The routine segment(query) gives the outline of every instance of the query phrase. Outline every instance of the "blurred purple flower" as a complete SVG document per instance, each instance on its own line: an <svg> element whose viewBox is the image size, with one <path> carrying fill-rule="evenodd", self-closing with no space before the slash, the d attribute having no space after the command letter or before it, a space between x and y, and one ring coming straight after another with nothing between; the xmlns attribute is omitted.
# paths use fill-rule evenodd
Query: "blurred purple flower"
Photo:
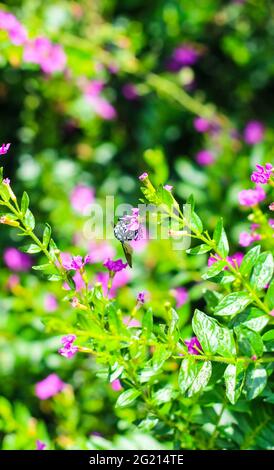
<svg viewBox="0 0 274 470"><path fill-rule="evenodd" d="M179 71L182 67L186 67L192 66L198 61L200 54L196 48L190 44L182 44L174 50L170 59L167 65L169 70L174 72Z"/></svg>
<svg viewBox="0 0 274 470"><path fill-rule="evenodd" d="M5 144L4 142L0 147L0 155L2 155L7 154L7 153L9 149L11 144L9 143Z"/></svg>
<svg viewBox="0 0 274 470"><path fill-rule="evenodd" d="M100 96L87 96L87 100L91 105L95 113L105 120L113 120L117 115L115 108L104 98Z"/></svg>
<svg viewBox="0 0 274 470"><path fill-rule="evenodd" d="M184 341L187 347L189 355L190 354L195 355L200 355L201 353L197 350L202 350L202 347L199 341L196 337L192 337L190 340L186 340Z"/></svg>
<svg viewBox="0 0 274 470"><path fill-rule="evenodd" d="M133 328L133 327L137 328L141 327L141 324L139 320L135 318L133 318L128 315L123 317L123 323L129 328Z"/></svg>
<svg viewBox="0 0 274 470"><path fill-rule="evenodd" d="M91 205L94 201L95 193L94 189L88 186L83 184L78 184L73 190L70 196L70 201L74 210L79 213L83 215L87 214L88 210L89 210Z"/></svg>
<svg viewBox="0 0 274 470"><path fill-rule="evenodd" d="M238 266L239 267L241 265L244 255L242 252L235 252L233 255L229 256L226 258L229 263L234 267Z"/></svg>
<svg viewBox="0 0 274 470"><path fill-rule="evenodd" d="M36 450L44 450L46 448L46 444L40 440L36 440Z"/></svg>
<svg viewBox="0 0 274 470"><path fill-rule="evenodd" d="M269 209L272 211L274 211L274 202L273 202L269 205Z"/></svg>
<svg viewBox="0 0 274 470"><path fill-rule="evenodd" d="M171 293L176 301L176 308L179 308L186 303L187 303L189 296L187 291L186 288L182 287L177 287L173 289L172 288Z"/></svg>
<svg viewBox="0 0 274 470"><path fill-rule="evenodd" d="M123 388L119 379L115 379L115 380L111 382L111 387L114 391L118 391L117 392L122 390Z"/></svg>
<svg viewBox="0 0 274 470"><path fill-rule="evenodd" d="M262 123L258 121L254 120L248 122L244 130L244 139L247 144L252 145L256 144L262 141L264 137L265 131L265 129Z"/></svg>
<svg viewBox="0 0 274 470"><path fill-rule="evenodd" d="M44 400L49 398L55 395L61 391L62 391L66 384L61 380L57 374L53 373L52 373L43 380L39 382L35 385L35 394L39 399Z"/></svg>
<svg viewBox="0 0 274 470"><path fill-rule="evenodd" d="M60 255L63 267L67 270L82 270L85 265L90 262L90 256L86 255L84 259L80 256L76 256L72 257L67 253L61 253L61 255Z"/></svg>
<svg viewBox="0 0 274 470"><path fill-rule="evenodd" d="M247 206L254 206L265 199L266 195L265 191L259 186L255 186L257 187L254 189L243 190L238 193L238 197L240 205Z"/></svg>
<svg viewBox="0 0 274 470"><path fill-rule="evenodd" d="M137 303L142 304L144 304L146 302L147 296L148 293L145 291L141 291L143 292L139 292L137 296Z"/></svg>
<svg viewBox="0 0 274 470"><path fill-rule="evenodd" d="M55 72L60 72L64 71L66 63L67 58L65 53L61 45L57 44L53 44L48 38L44 37L38 37L33 40L28 41L25 46L24 53L24 61L34 63L39 65L44 73L48 74L52 74Z"/></svg>
<svg viewBox="0 0 274 470"><path fill-rule="evenodd" d="M211 122L208 120L204 118L200 117L196 117L193 122L195 130L200 133L204 133L208 132L211 128Z"/></svg>
<svg viewBox="0 0 274 470"><path fill-rule="evenodd" d="M266 163L265 166L264 166L257 164L256 166L257 170L252 172L251 177L251 181L255 183L259 183L264 184L268 183L269 180L271 176L273 167L271 163Z"/></svg>
<svg viewBox="0 0 274 470"><path fill-rule="evenodd" d="M241 232L239 238L239 245L245 247L249 246L251 244L255 241L257 241L261 239L261 237L260 235L255 233Z"/></svg>
<svg viewBox="0 0 274 470"><path fill-rule="evenodd" d="M58 307L58 303L56 297L52 294L48 294L45 296L44 303L44 307L47 312L51 312L56 311L56 310Z"/></svg>
<svg viewBox="0 0 274 470"><path fill-rule="evenodd" d="M170 192L172 191L173 187L174 186L170 185L167 184L163 186L163 188Z"/></svg>
<svg viewBox="0 0 274 470"><path fill-rule="evenodd" d="M139 96L136 88L134 84L130 83L126 83L128 84L123 85L122 89L122 93L127 100L132 101L138 99L138 95Z"/></svg>
<svg viewBox="0 0 274 470"><path fill-rule="evenodd" d="M0 29L7 31L8 34L10 39L11 43L15 45L22 45L26 42L27 38L27 33L25 29L22 25L13 14L0 10Z"/></svg>
<svg viewBox="0 0 274 470"><path fill-rule="evenodd" d="M140 181L144 181L148 176L148 173L145 172L138 177Z"/></svg>
<svg viewBox="0 0 274 470"><path fill-rule="evenodd" d="M69 359L73 357L77 352L78 351L78 347L74 345L73 344L76 339L76 335L72 334L69 334L61 338L61 342L63 345L58 351L59 354Z"/></svg>
<svg viewBox="0 0 274 470"><path fill-rule="evenodd" d="M214 155L210 151L205 149L200 151L196 154L196 159L197 163L203 166L207 166L213 164L214 162Z"/></svg>
<svg viewBox="0 0 274 470"><path fill-rule="evenodd" d="M112 273L116 273L126 268L127 267L127 263L123 264L122 259L114 260L109 259L102 264Z"/></svg>
<svg viewBox="0 0 274 470"><path fill-rule="evenodd" d="M15 248L13 247L9 247L4 250L3 258L5 263L7 267L13 271L21 272L26 271L30 269L32 265L32 261L30 257L26 254L21 252Z"/></svg>

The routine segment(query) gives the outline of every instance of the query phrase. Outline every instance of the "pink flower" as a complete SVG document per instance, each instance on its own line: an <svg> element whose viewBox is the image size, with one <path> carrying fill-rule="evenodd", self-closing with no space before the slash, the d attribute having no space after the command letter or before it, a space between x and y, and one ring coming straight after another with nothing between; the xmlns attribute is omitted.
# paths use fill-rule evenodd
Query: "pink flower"
<svg viewBox="0 0 274 470"><path fill-rule="evenodd" d="M108 296L111 300L111 298L115 298L117 293L117 289L126 285L129 281L131 277L131 275L128 270L122 270L124 271L117 272L114 277L112 282L112 286L110 290L109 291ZM97 273L96 277L96 281L101 283L102 285L102 289L105 296L107 295L108 289L109 274L105 272L100 272L102 273Z"/></svg>
<svg viewBox="0 0 274 470"><path fill-rule="evenodd" d="M255 241L260 240L261 238L259 234L245 232L241 232L240 234L239 241L239 245L246 247L248 246Z"/></svg>
<svg viewBox="0 0 274 470"><path fill-rule="evenodd" d="M229 256L226 258L229 263L234 267L238 266L239 267L241 265L244 255L242 252L237 252L230 256Z"/></svg>
<svg viewBox="0 0 274 470"><path fill-rule="evenodd" d="M198 351L200 350L201 352L202 348L202 347L199 341L196 337L192 337L190 340L186 340L184 341L187 347L188 351L188 353L193 355L197 355L202 354Z"/></svg>
<svg viewBox="0 0 274 470"><path fill-rule="evenodd" d="M270 226L272 226L270 227L274 229L274 219L269 219L269 221L268 221Z"/></svg>
<svg viewBox="0 0 274 470"><path fill-rule="evenodd" d="M8 279L6 284L7 288L11 290L18 285L19 285L20 280L18 276L19 275L13 274L11 274Z"/></svg>
<svg viewBox="0 0 274 470"><path fill-rule="evenodd" d="M111 387L114 391L118 391L117 392L122 390L123 388L119 379L115 379L115 380L111 382Z"/></svg>
<svg viewBox="0 0 274 470"><path fill-rule="evenodd" d="M0 155L2 155L7 154L7 153L9 149L11 144L9 143L5 144L3 143L0 147Z"/></svg>
<svg viewBox="0 0 274 470"><path fill-rule="evenodd" d="M139 180L142 181L143 181L148 177L148 173L145 172L139 176Z"/></svg>
<svg viewBox="0 0 274 470"><path fill-rule="evenodd" d="M56 311L58 307L58 303L56 297L52 294L48 294L45 296L44 303L44 307L47 312L51 312Z"/></svg>
<svg viewBox="0 0 274 470"><path fill-rule="evenodd" d="M274 211L274 202L273 202L269 205L269 209L272 211Z"/></svg>
<svg viewBox="0 0 274 470"><path fill-rule="evenodd" d="M207 119L200 117L196 117L193 122L194 126L194 127L197 132L204 133L208 132L211 128L211 123Z"/></svg>
<svg viewBox="0 0 274 470"><path fill-rule="evenodd" d="M274 316L274 310L272 310L269 312L269 316L270 314L273 318Z"/></svg>
<svg viewBox="0 0 274 470"><path fill-rule="evenodd" d="M176 287L176 288L171 290L172 295L173 295L176 300L176 308L179 308L186 303L187 303L189 297L186 288L182 287Z"/></svg>
<svg viewBox="0 0 274 470"><path fill-rule="evenodd" d="M238 193L238 197L240 205L247 206L254 206L265 199L266 195L265 191L259 186L255 186L257 187L254 189L243 190Z"/></svg>
<svg viewBox="0 0 274 470"><path fill-rule="evenodd" d="M197 163L203 166L207 166L213 164L214 162L214 158L213 153L207 150L200 150L196 155L196 159Z"/></svg>
<svg viewBox="0 0 274 470"><path fill-rule="evenodd" d="M166 184L168 185L164 185L163 188L170 192L172 191L173 187L173 186Z"/></svg>
<svg viewBox="0 0 274 470"><path fill-rule="evenodd" d="M124 264L121 259L115 260L108 259L103 265L112 273L116 273L126 268L127 267L127 263Z"/></svg>
<svg viewBox="0 0 274 470"><path fill-rule="evenodd" d="M138 95L139 96L136 88L134 84L130 83L126 83L128 84L123 85L122 89L122 93L127 100L132 101L138 99Z"/></svg>
<svg viewBox="0 0 274 470"><path fill-rule="evenodd" d="M65 253L61 253L61 259L63 267L67 270L82 270L85 265L90 262L90 256L86 255L84 259L80 256L76 256L72 257L69 254Z"/></svg>
<svg viewBox="0 0 274 470"><path fill-rule="evenodd" d="M93 240L88 244L90 262L92 263L96 263L105 261L106 259L111 258L115 255L115 252L113 248L108 242L104 241L99 241Z"/></svg>
<svg viewBox="0 0 274 470"><path fill-rule="evenodd" d="M55 395L61 391L62 391L65 386L65 383L61 380L57 374L53 373L52 373L43 380L39 382L35 385L35 394L39 399L44 400L45 400Z"/></svg>
<svg viewBox="0 0 274 470"><path fill-rule="evenodd" d="M131 247L133 248L134 252L142 252L146 247L148 243L149 235L147 231L144 226L140 224L139 226L138 237L130 242Z"/></svg>
<svg viewBox="0 0 274 470"><path fill-rule="evenodd" d="M105 120L113 120L117 115L115 108L104 98L100 96L87 96L87 100L91 105L95 113Z"/></svg>
<svg viewBox="0 0 274 470"><path fill-rule="evenodd" d="M70 201L74 210L79 213L83 215L87 214L87 213L90 208L90 207L94 201L95 192L93 188L90 187L83 184L78 184L73 190L70 197Z"/></svg>
<svg viewBox="0 0 274 470"><path fill-rule="evenodd" d="M244 130L244 139L247 144L252 145L256 144L262 141L264 137L265 130L263 124L260 122L255 120L253 121L248 122Z"/></svg>
<svg viewBox="0 0 274 470"><path fill-rule="evenodd" d="M139 320L135 318L131 318L130 316L124 316L123 319L123 323L129 328L137 328L141 327L141 324Z"/></svg>
<svg viewBox="0 0 274 470"><path fill-rule="evenodd" d="M72 334L69 334L61 338L61 342L63 345L58 351L59 354L69 359L73 357L77 352L78 351L78 347L74 345L73 344L76 339L76 335Z"/></svg>
<svg viewBox="0 0 274 470"><path fill-rule="evenodd" d="M12 44L17 45L21 45L25 43L27 39L27 33L25 29L13 14L4 11L0 11L0 30L2 29L6 31L7 31L10 40Z"/></svg>
<svg viewBox="0 0 274 470"><path fill-rule="evenodd" d="M44 73L51 74L55 72L60 72L64 71L67 59L64 51L61 45L57 44L53 44L48 38L44 37L37 37L36 39L27 42L24 52L24 58L25 62L31 62L39 65Z"/></svg>
<svg viewBox="0 0 274 470"><path fill-rule="evenodd" d="M40 440L36 440L36 450L44 450L46 448L46 444Z"/></svg>
<svg viewBox="0 0 274 470"><path fill-rule="evenodd" d="M21 272L26 271L30 269L32 265L32 261L30 257L26 254L21 252L15 248L13 247L9 247L4 250L3 258L5 263L7 267L13 271Z"/></svg>
<svg viewBox="0 0 274 470"><path fill-rule="evenodd" d="M256 166L257 170L252 173L251 176L251 181L255 183L259 183L264 184L268 183L268 182L271 177L273 167L271 163L266 163L265 166L264 166L257 164Z"/></svg>
<svg viewBox="0 0 274 470"><path fill-rule="evenodd" d="M104 82L101 80L96 80L96 79L90 81L84 85L84 91L86 96L91 97L97 96L100 94L104 87Z"/></svg>
<svg viewBox="0 0 274 470"><path fill-rule="evenodd" d="M168 62L168 66L169 70L173 71L177 71L186 66L193 66L197 61L200 55L196 48L195 48L190 44L182 44L173 51L170 61Z"/></svg>

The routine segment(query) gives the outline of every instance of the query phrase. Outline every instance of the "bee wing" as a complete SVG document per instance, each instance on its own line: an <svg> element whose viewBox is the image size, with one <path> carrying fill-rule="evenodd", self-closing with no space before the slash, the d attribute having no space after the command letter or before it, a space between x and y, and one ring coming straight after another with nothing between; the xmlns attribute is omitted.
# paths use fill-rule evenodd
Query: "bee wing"
<svg viewBox="0 0 274 470"><path fill-rule="evenodd" d="M126 242L125 242L121 244L128 264L132 269L132 256L133 250L130 244Z"/></svg>

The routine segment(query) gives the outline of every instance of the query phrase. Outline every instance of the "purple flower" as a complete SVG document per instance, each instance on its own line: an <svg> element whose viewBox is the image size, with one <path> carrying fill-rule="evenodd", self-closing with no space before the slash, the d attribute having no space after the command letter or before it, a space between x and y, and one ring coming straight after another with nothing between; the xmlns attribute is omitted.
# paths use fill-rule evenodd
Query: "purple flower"
<svg viewBox="0 0 274 470"><path fill-rule="evenodd" d="M53 44L48 38L44 37L38 37L35 39L27 42L24 51L24 58L25 62L31 62L39 65L44 73L51 74L55 72L60 72L64 71L67 59L64 51L61 45L57 44Z"/></svg>
<svg viewBox="0 0 274 470"><path fill-rule="evenodd" d="M207 119L200 117L196 117L193 122L195 130L200 133L204 133L208 132L211 128L211 123Z"/></svg>
<svg viewBox="0 0 274 470"><path fill-rule="evenodd" d="M270 220L268 221L270 226L272 226L270 227L274 229L274 219L270 218L272 219L268 219Z"/></svg>
<svg viewBox="0 0 274 470"><path fill-rule="evenodd" d="M56 297L52 294L48 294L45 296L44 303L44 307L47 312L51 312L56 311L56 310L58 307L58 303Z"/></svg>
<svg viewBox="0 0 274 470"><path fill-rule="evenodd" d="M173 187L172 185L167 185L169 184L165 185L164 184L163 188L170 192L172 191Z"/></svg>
<svg viewBox="0 0 274 470"><path fill-rule="evenodd" d="M229 256L226 258L229 263L234 267L238 266L239 267L241 265L244 255L242 252L235 252L233 255Z"/></svg>
<svg viewBox="0 0 274 470"><path fill-rule="evenodd" d="M70 197L70 201L74 210L79 213L83 215L87 214L88 210L89 210L91 205L94 201L95 192L94 189L88 186L82 184L78 184L73 190Z"/></svg>
<svg viewBox="0 0 274 470"><path fill-rule="evenodd" d="M85 265L90 262L90 256L86 255L84 259L80 256L71 257L69 254L65 253L61 253L61 258L63 267L67 270L82 270Z"/></svg>
<svg viewBox="0 0 274 470"><path fill-rule="evenodd" d="M176 288L171 290L171 292L174 297L176 301L176 308L179 308L186 303L187 303L189 297L186 288L182 287L176 287Z"/></svg>
<svg viewBox="0 0 274 470"><path fill-rule="evenodd" d="M114 107L104 98L100 96L87 96L87 100L91 105L95 113L105 120L112 120L117 117L117 113Z"/></svg>
<svg viewBox="0 0 274 470"><path fill-rule="evenodd" d="M140 181L144 181L148 176L148 173L145 172L138 177Z"/></svg>
<svg viewBox="0 0 274 470"><path fill-rule="evenodd" d="M5 144L4 142L0 147L0 155L2 155L7 154L7 153L9 149L11 144L9 143Z"/></svg>
<svg viewBox="0 0 274 470"><path fill-rule="evenodd" d="M261 237L260 235L255 233L241 232L239 238L239 245L246 247L253 243L255 241L257 241L261 239Z"/></svg>
<svg viewBox="0 0 274 470"><path fill-rule="evenodd" d="M265 130L263 124L260 122L255 120L253 121L248 122L244 130L244 139L247 144L252 145L256 144L262 141L264 137Z"/></svg>
<svg viewBox="0 0 274 470"><path fill-rule="evenodd" d="M36 440L36 450L44 450L46 448L46 444L40 440Z"/></svg>
<svg viewBox="0 0 274 470"><path fill-rule="evenodd" d="M143 291L141 292L139 292L137 296L137 303L142 304L144 304L146 300L147 294L147 292Z"/></svg>
<svg viewBox="0 0 274 470"><path fill-rule="evenodd" d="M131 209L132 213L131 215L126 215L122 217L122 220L126 222L127 226L127 230L133 231L137 231L141 228L140 227L139 208L133 208Z"/></svg>
<svg viewBox="0 0 274 470"><path fill-rule="evenodd" d="M63 345L58 351L59 354L69 359L73 357L77 352L79 348L73 344L76 339L76 335L72 334L69 334L61 338L61 342Z"/></svg>
<svg viewBox="0 0 274 470"><path fill-rule="evenodd" d="M126 268L127 267L127 263L123 264L122 259L114 260L108 259L103 265L112 273L116 273Z"/></svg>
<svg viewBox="0 0 274 470"><path fill-rule="evenodd" d="M264 166L257 164L256 166L257 170L252 173L251 176L251 181L255 183L259 183L264 184L268 183L268 182L271 177L273 167L271 163L266 163L265 166Z"/></svg>
<svg viewBox="0 0 274 470"><path fill-rule="evenodd" d="M266 195L265 191L259 186L255 186L257 187L254 189L243 190L238 193L238 197L240 205L247 206L254 206L265 199Z"/></svg>
<svg viewBox="0 0 274 470"><path fill-rule="evenodd" d="M111 382L111 387L114 391L118 391L117 392L122 390L123 388L119 379L115 379L115 380Z"/></svg>
<svg viewBox="0 0 274 470"><path fill-rule="evenodd" d="M55 395L61 391L62 391L66 384L61 380L57 374L53 373L52 373L43 380L39 382L35 385L35 394L39 399L44 400L45 400Z"/></svg>
<svg viewBox="0 0 274 470"><path fill-rule="evenodd" d="M129 328L137 328L141 327L141 324L139 320L135 318L133 318L129 316L124 316L123 319L123 323Z"/></svg>
<svg viewBox="0 0 274 470"><path fill-rule="evenodd" d="M170 64L173 69L178 70L182 67L188 66L192 66L196 63L198 59L200 54L198 52L196 48L189 44L182 44L173 51Z"/></svg>
<svg viewBox="0 0 274 470"><path fill-rule="evenodd" d="M122 92L124 96L127 100L132 101L138 99L138 95L139 96L136 88L134 84L130 83L128 83L122 86Z"/></svg>
<svg viewBox="0 0 274 470"><path fill-rule="evenodd" d="M188 351L188 353L193 355L197 355L202 354L198 351L200 350L201 352L202 348L202 347L200 343L196 337L192 337L190 340L186 340L184 341L187 347Z"/></svg>
<svg viewBox="0 0 274 470"><path fill-rule="evenodd" d="M273 202L269 205L269 209L272 211L274 211L274 202Z"/></svg>
<svg viewBox="0 0 274 470"><path fill-rule="evenodd" d="M27 39L27 33L25 29L13 14L4 11L0 11L0 31L1 29L6 30L8 34L11 42L15 45L21 45L25 43Z"/></svg>
<svg viewBox="0 0 274 470"><path fill-rule="evenodd" d="M197 163L203 166L207 166L213 164L214 162L214 157L212 153L208 150L200 150L196 155L196 159Z"/></svg>
<svg viewBox="0 0 274 470"><path fill-rule="evenodd" d="M84 89L85 93L86 96L91 97L98 96L102 91L104 87L104 82L101 80L96 80L96 79L90 81L84 85Z"/></svg>
<svg viewBox="0 0 274 470"><path fill-rule="evenodd" d="M30 257L26 254L21 252L15 248L13 247L9 247L4 250L3 258L5 263L7 267L13 271L22 272L27 271L31 268L32 264L32 261Z"/></svg>

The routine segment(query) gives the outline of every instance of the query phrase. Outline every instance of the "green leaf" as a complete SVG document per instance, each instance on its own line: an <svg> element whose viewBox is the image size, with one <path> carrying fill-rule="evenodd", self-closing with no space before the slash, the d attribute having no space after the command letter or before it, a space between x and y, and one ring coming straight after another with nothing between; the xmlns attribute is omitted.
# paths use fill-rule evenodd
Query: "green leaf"
<svg viewBox="0 0 274 470"><path fill-rule="evenodd" d="M33 230L35 227L35 221L34 217L32 213L28 208L27 210L24 217L24 222L27 228L31 230Z"/></svg>
<svg viewBox="0 0 274 470"><path fill-rule="evenodd" d="M156 370L160 369L168 358L170 357L171 353L166 344L157 344L155 347L152 361L154 370Z"/></svg>
<svg viewBox="0 0 274 470"><path fill-rule="evenodd" d="M181 392L184 394L187 390L192 384L196 377L199 371L199 366L198 361L195 361L194 358L186 358L188 359L183 359L181 365L178 377L178 384Z"/></svg>
<svg viewBox="0 0 274 470"><path fill-rule="evenodd" d="M21 211L24 217L24 214L25 216L27 210L29 206L29 198L28 194L24 191L21 201Z"/></svg>
<svg viewBox="0 0 274 470"><path fill-rule="evenodd" d="M41 271L45 271L53 267L52 266L50 263L47 263L45 264L34 266L32 266L32 269Z"/></svg>
<svg viewBox="0 0 274 470"><path fill-rule="evenodd" d="M171 384L167 384L165 387L161 388L154 393L152 397L154 402L158 405L159 404L170 402L173 397L174 393L174 390Z"/></svg>
<svg viewBox="0 0 274 470"><path fill-rule="evenodd" d="M200 255L209 252L211 249L211 247L205 244L201 244L201 245L195 247L187 250L185 251L189 254L196 255Z"/></svg>
<svg viewBox="0 0 274 470"><path fill-rule="evenodd" d="M175 309L171 308L169 311L169 317L170 315L169 322L169 327L168 332L171 336L175 330L179 320L179 317Z"/></svg>
<svg viewBox="0 0 274 470"><path fill-rule="evenodd" d="M246 307L252 300L249 294L243 291L234 292L224 297L217 306L214 311L214 314L220 316L228 315L229 316L234 315L243 311Z"/></svg>
<svg viewBox="0 0 274 470"><path fill-rule="evenodd" d="M202 276L203 279L206 280L215 276L221 272L226 265L226 261L220 260L212 264Z"/></svg>
<svg viewBox="0 0 274 470"><path fill-rule="evenodd" d="M239 325L234 328L234 330L238 340L238 344L241 352L248 357L256 356L259 357L263 354L263 342L261 336L256 332L250 329L243 325Z"/></svg>
<svg viewBox="0 0 274 470"><path fill-rule="evenodd" d="M273 279L270 284L267 290L267 291L265 299L269 307L269 309L274 309L274 279Z"/></svg>
<svg viewBox="0 0 274 470"><path fill-rule="evenodd" d="M238 363L237 365L231 364L228 365L224 373L224 377L226 389L226 395L229 401L233 404L235 404L240 396L242 389L244 381L245 373L245 369L243 364Z"/></svg>
<svg viewBox="0 0 274 470"><path fill-rule="evenodd" d="M268 252L263 252L265 253L260 254L254 267L253 272L251 278L251 285L259 290L264 288L270 281L273 275L274 266L272 253Z"/></svg>
<svg viewBox="0 0 274 470"><path fill-rule="evenodd" d="M225 327L221 327L216 320L208 316L196 308L192 322L192 327L198 339L202 346L204 352L210 354L219 354L222 356L232 356L236 355L236 349L235 342L233 336L233 332Z"/></svg>
<svg viewBox="0 0 274 470"><path fill-rule="evenodd" d="M257 308L254 307L238 315L232 321L230 325L234 327L238 325L242 324L250 329L254 331L260 332L268 323L270 319L270 316L266 314L261 310Z"/></svg>
<svg viewBox="0 0 274 470"><path fill-rule="evenodd" d="M213 234L213 238L216 244L216 251L220 253L222 257L226 257L228 255L229 251L229 247L227 237L225 231L223 227L223 220L224 219L220 218L217 223Z"/></svg>
<svg viewBox="0 0 274 470"><path fill-rule="evenodd" d="M198 373L195 378L187 392L187 397L191 397L204 389L208 383L210 379L212 372L212 365L210 361L208 361L198 365L199 369Z"/></svg>
<svg viewBox="0 0 274 470"><path fill-rule="evenodd" d="M49 224L46 224L46 226L43 233L43 244L45 248L47 248L50 241L51 235L51 228Z"/></svg>
<svg viewBox="0 0 274 470"><path fill-rule="evenodd" d="M274 350L274 331L273 329L268 331L262 336L262 338L266 351L271 352L273 352Z"/></svg>
<svg viewBox="0 0 274 470"><path fill-rule="evenodd" d="M198 234L202 233L203 229L203 224L199 216L193 210L191 213L190 224L190 228L194 233L198 233Z"/></svg>
<svg viewBox="0 0 274 470"><path fill-rule="evenodd" d="M141 392L135 389L130 389L121 393L120 396L119 396L115 406L120 408L129 406L131 404L135 401L138 396L140 396Z"/></svg>
<svg viewBox="0 0 274 470"><path fill-rule="evenodd" d="M267 372L265 368L263 366L254 364L250 364L247 370L245 385L244 389L245 389L247 396L247 400L251 400L255 398L262 392L265 387L267 383Z"/></svg>
<svg viewBox="0 0 274 470"><path fill-rule="evenodd" d="M259 244L251 249L250 249L243 259L239 270L242 275L247 277L250 273L258 258L260 253L261 248Z"/></svg>
<svg viewBox="0 0 274 470"><path fill-rule="evenodd" d="M41 248L38 245L34 244L30 244L29 246L23 248L23 250L24 252L32 254L41 252Z"/></svg>

